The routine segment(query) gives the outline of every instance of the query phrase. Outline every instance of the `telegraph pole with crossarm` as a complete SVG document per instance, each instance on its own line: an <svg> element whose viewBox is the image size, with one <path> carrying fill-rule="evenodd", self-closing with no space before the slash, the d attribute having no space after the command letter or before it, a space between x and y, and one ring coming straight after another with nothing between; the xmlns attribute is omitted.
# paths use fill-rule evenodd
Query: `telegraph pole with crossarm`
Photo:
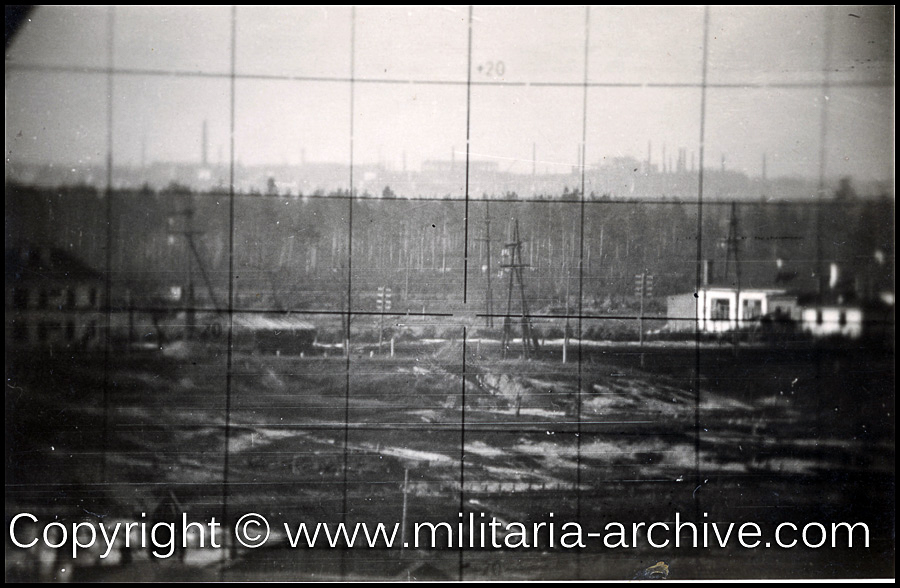
<svg viewBox="0 0 900 588"><path fill-rule="evenodd" d="M525 358L529 358L532 352L537 352L539 348L538 339L531 324L522 273L522 269L529 266L522 263L521 252L522 242L519 235L518 219L514 224L514 231L511 242L505 243L503 256L508 262L501 263L501 267L509 272L507 311L504 320L504 328L502 344L504 358L506 356L511 338L512 322L512 304L514 285L517 281L521 300L521 322L523 351Z"/></svg>

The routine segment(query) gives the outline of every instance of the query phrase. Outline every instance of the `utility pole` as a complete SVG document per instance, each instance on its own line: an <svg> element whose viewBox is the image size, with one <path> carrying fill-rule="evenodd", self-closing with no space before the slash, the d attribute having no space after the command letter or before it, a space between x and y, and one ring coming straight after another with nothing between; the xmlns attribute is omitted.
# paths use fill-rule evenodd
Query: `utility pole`
<svg viewBox="0 0 900 588"><path fill-rule="evenodd" d="M644 300L646 288L646 273L644 272L636 276L637 282L637 287L640 300L639 321L639 342L640 346L643 346L643 330L644 308Z"/></svg>
<svg viewBox="0 0 900 588"><path fill-rule="evenodd" d="M522 263L521 254L522 242L519 235L518 222L516 218L514 225L514 230L512 241L505 244L504 249L505 257L509 259L507 263L501 263L501 267L509 271L509 283L508 290L507 311L504 321L504 331L502 345L505 358L511 336L512 304L514 282L517 282L521 300L521 323L523 351L525 358L529 357L532 351L536 352L539 347L539 343L531 325L524 285L522 269L528 265Z"/></svg>
<svg viewBox="0 0 900 588"><path fill-rule="evenodd" d="M489 201L485 201L485 237L476 239L485 243L486 269L486 291L485 306L486 320L485 325L488 327L493 327L493 304L492 287L491 248L490 225L491 222L489 210Z"/></svg>
<svg viewBox="0 0 900 588"><path fill-rule="evenodd" d="M641 292L641 312L638 318L638 340L642 348L644 345L644 293L647 276L647 273L641 273L640 278L640 283L639 287Z"/></svg>
<svg viewBox="0 0 900 588"><path fill-rule="evenodd" d="M738 351L739 339L739 331L741 326L742 316L741 299L740 301L741 289L741 278L739 260L738 221L736 204L733 200L731 207L731 215L727 240L727 245L725 271L725 279L727 280L728 274L729 260L733 258L734 268L736 293L735 300L735 327L733 341L735 355Z"/></svg>
<svg viewBox="0 0 900 588"><path fill-rule="evenodd" d="M384 325L384 319L385 313L391 309L392 305L391 296L391 287L381 286L378 290L376 297L378 310L380 313L379 346L379 355L381 352L383 343Z"/></svg>
<svg viewBox="0 0 900 588"><path fill-rule="evenodd" d="M569 338L569 329L570 325L569 320L569 288L570 268L568 263L565 263L566 272L565 281L566 285L565 292L565 311L566 319L565 317L564 335L562 355L562 362L564 365L567 361L567 350Z"/></svg>
<svg viewBox="0 0 900 588"><path fill-rule="evenodd" d="M645 272L635 275L635 295L639 297L640 301L639 324L639 340L642 347L643 344L643 330L644 308L644 303L645 297L653 295L653 275Z"/></svg>
<svg viewBox="0 0 900 588"><path fill-rule="evenodd" d="M636 293L639 297L640 301L640 308L638 321L639 323L639 345L643 348L644 338L644 331L643 327L644 315L644 301L645 297L653 294L653 275L643 272L640 274L635 275L635 283ZM644 368L644 354L642 350L640 356L641 367Z"/></svg>
<svg viewBox="0 0 900 588"><path fill-rule="evenodd" d="M402 509L401 526L401 549L406 543L406 539L405 541L406 533L407 507L408 485L409 468L407 467L404 472L403 495Z"/></svg>
<svg viewBox="0 0 900 588"><path fill-rule="evenodd" d="M182 236L186 239L187 273L186 312L185 331L185 340L192 340L196 327L196 303L193 276L194 268L193 263L195 259L208 292L209 299L217 314L221 317L224 313L225 306L218 303L212 281L204 266L193 236L205 234L203 232L194 230L193 225L193 218L195 214L193 195L188 195L188 206L182 211L175 212L173 216L168 217L170 227L174 225L174 216L185 216L184 229L180 231L174 230L169 231L170 236Z"/></svg>
<svg viewBox="0 0 900 588"><path fill-rule="evenodd" d="M196 253L192 235L201 234L193 230L193 219L195 212L193 204L193 197L189 195L188 206L183 210L175 213L176 215L183 216L185 220L184 225L184 229L180 231L170 231L169 235L179 235L185 237L187 246L186 250L187 266L187 290L185 298L186 304L185 340L192 340L195 331L196 305L193 281L193 257ZM174 223L174 219L170 218L170 225Z"/></svg>
<svg viewBox="0 0 900 588"><path fill-rule="evenodd" d="M447 246L446 239L447 241L446 232L446 218L442 224L441 240L442 244L441 270L442 274L446 272L446 250Z"/></svg>

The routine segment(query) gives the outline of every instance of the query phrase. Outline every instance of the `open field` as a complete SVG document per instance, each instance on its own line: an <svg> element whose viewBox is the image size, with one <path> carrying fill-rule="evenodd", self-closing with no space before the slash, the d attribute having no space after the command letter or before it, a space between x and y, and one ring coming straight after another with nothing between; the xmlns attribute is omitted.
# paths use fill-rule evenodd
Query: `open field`
<svg viewBox="0 0 900 588"><path fill-rule="evenodd" d="M884 352L812 349L790 352L743 348L736 357L730 348L650 347L621 346L583 347L581 361L562 364L552 350L532 360L499 359L493 346L460 340L437 343L432 350L412 345L392 358L354 349L352 356L273 357L235 351L230 374L223 348L206 347L202 352L159 354L136 353L113 358L105 371L103 357L55 358L13 354L7 361L7 522L17 512L31 512L42 520L139 520L171 489L192 520L221 519L225 500L229 521L248 511L265 515L280 534L260 550L189 548L183 562L153 562L140 549L124 564L122 549L103 562L93 550L70 562L60 552L20 550L7 541L6 578L87 580L123 578L270 579L410 578L631 579L660 560L668 565L668 578L815 577L888 577L894 574L894 395L892 355ZM286 548L280 522L394 524L402 519L406 502L406 521L458 522L460 512L520 522L579 521L587 530L602 531L607 522L672 521L677 511L685 521L756 522L767 532L780 522L863 522L870 528L870 548L779 549L638 547L610 549L594 538L582 549L551 548L544 537L535 547L512 549Z"/></svg>

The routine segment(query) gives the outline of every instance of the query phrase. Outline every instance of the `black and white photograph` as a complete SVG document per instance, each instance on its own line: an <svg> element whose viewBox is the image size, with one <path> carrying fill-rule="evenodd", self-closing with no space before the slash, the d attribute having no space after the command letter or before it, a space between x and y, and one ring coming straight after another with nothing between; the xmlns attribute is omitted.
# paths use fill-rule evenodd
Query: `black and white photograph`
<svg viewBox="0 0 900 588"><path fill-rule="evenodd" d="M895 83L894 6L568 6L7 5L5 77L5 579L10 582L195 582L893 581L895 577Z"/></svg>

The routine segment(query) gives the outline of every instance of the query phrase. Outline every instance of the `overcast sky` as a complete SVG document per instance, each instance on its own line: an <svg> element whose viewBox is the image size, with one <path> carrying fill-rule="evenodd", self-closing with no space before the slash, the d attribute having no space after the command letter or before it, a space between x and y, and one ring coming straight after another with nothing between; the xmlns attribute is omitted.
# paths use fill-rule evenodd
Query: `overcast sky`
<svg viewBox="0 0 900 588"><path fill-rule="evenodd" d="M353 161L418 169L425 159L463 159L466 147L469 7L358 7L354 21L350 7L238 7L235 25L235 157L243 163L349 162L350 152L351 73L358 80L353 89ZM699 155L704 8L694 7L597 7L581 7L474 7L472 21L470 130L472 158L497 162L503 170L531 172L534 148L540 171L565 171L576 163L582 134L586 33L588 38L587 164L624 155L659 163L664 145L671 159L680 147ZM107 66L122 71L113 81L113 160L120 164L159 161L200 161L203 121L207 123L210 161L228 161L231 117L232 8L219 7L39 7L6 53L6 165L22 162L103 163L107 152ZM714 7L710 9L706 117L706 166L719 167L723 154L728 168L759 176L764 153L769 175L818 176L828 29L831 35L827 98L826 175L888 181L893 180L893 7Z"/></svg>

